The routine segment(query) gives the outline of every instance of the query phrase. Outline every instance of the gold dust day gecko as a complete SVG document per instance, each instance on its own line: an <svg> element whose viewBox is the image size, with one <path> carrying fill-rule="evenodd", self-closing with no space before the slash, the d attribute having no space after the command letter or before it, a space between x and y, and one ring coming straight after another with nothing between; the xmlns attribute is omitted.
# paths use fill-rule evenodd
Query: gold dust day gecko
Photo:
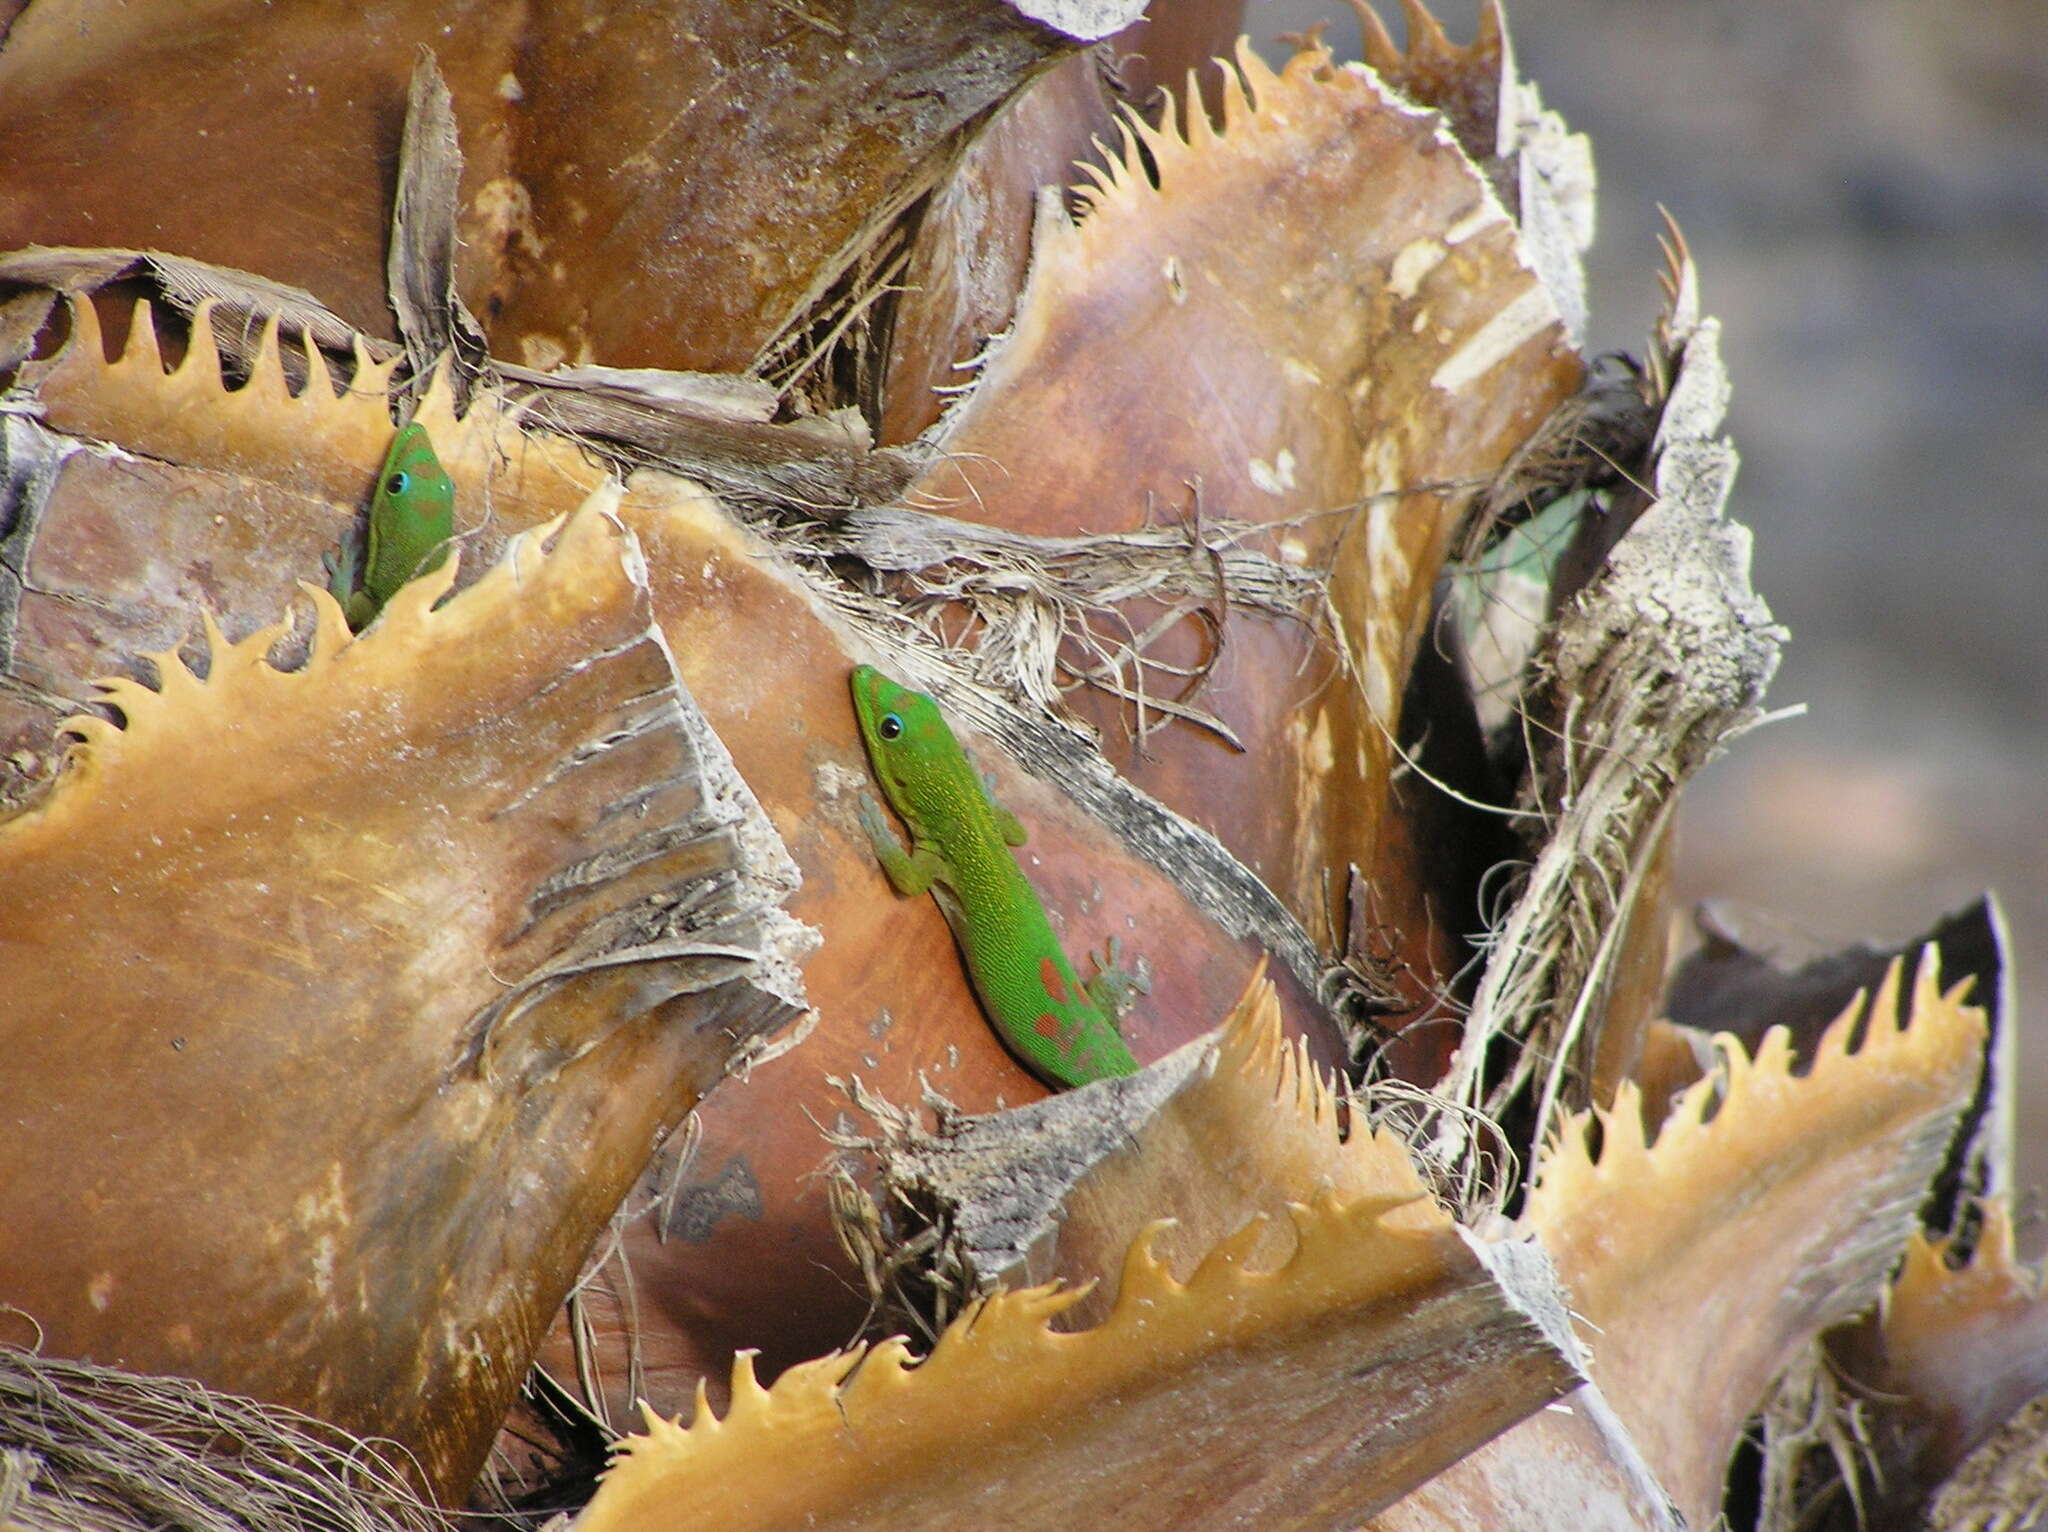
<svg viewBox="0 0 2048 1532"><path fill-rule="evenodd" d="M1137 1066L1113 1019L1138 983L1112 966L1082 986L1050 926L1043 904L1010 851L1027 839L1017 818L996 805L934 702L866 665L852 671L851 689L860 732L883 793L912 834L907 852L866 793L859 800L860 821L890 882L902 897L932 891L949 921L986 1014L1007 1046L1039 1076L1063 1088L1136 1072Z"/></svg>
<svg viewBox="0 0 2048 1532"><path fill-rule="evenodd" d="M338 558L327 558L331 592L342 607L352 631L361 632L399 588L417 576L438 568L445 559L453 532L454 484L440 463L425 428L413 421L398 430L385 458L371 504L364 555L359 561L353 537L345 538Z"/></svg>

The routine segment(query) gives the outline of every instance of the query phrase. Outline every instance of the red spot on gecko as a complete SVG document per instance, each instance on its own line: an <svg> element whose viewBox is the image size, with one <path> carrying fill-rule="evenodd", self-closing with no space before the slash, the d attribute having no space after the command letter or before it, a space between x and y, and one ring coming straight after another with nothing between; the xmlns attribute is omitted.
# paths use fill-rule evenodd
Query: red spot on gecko
<svg viewBox="0 0 2048 1532"><path fill-rule="evenodd" d="M1069 1003L1070 995L1055 959L1049 956L1041 959L1039 972L1043 989L1056 1004L1064 1005Z"/></svg>
<svg viewBox="0 0 2048 1532"><path fill-rule="evenodd" d="M1052 1042L1059 1042L1061 1026L1060 1019L1050 1013L1041 1013L1034 1022L1034 1030L1041 1036Z"/></svg>

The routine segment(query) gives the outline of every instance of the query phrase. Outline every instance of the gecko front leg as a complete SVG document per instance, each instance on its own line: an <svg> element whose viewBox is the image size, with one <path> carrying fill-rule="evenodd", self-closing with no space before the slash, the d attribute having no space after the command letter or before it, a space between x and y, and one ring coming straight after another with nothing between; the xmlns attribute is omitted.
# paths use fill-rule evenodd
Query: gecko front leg
<svg viewBox="0 0 2048 1532"><path fill-rule="evenodd" d="M929 847L915 845L907 851L884 818L876 801L867 792L861 792L857 802L858 819L884 872L899 895L913 897L924 893L946 869L945 860Z"/></svg>

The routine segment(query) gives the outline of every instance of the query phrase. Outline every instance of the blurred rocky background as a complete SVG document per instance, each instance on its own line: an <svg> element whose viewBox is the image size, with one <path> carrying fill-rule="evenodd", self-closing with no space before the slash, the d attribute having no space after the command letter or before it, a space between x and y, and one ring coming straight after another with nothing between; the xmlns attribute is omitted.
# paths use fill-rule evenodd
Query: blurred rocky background
<svg viewBox="0 0 2048 1532"><path fill-rule="evenodd" d="M1794 635L1770 702L1808 709L1743 741L1692 789L1681 824L1676 908L1710 897L1743 940L1791 962L1855 939L1904 940L1990 887L2007 911L2018 990L2022 1182L2048 1186L2048 1025L2039 1001L2048 954L2048 412L2048 7L2039 0L1805 0L1524 0L1508 13L1522 71L1574 128L1592 136L1600 182L1598 240L1589 262L1593 348L1640 351L1653 313L1659 202L1678 219L1701 267L1705 311L1721 317L1735 393L1729 426L1744 460L1732 510L1756 533L1756 586ZM1259 42L1334 16L1326 36L1342 56L1356 57L1356 27L1343 5L1253 0L1247 24ZM1471 36L1475 0L1434 5L1454 40ZM2030 1249L2048 1243L2040 1195L2023 1201Z"/></svg>

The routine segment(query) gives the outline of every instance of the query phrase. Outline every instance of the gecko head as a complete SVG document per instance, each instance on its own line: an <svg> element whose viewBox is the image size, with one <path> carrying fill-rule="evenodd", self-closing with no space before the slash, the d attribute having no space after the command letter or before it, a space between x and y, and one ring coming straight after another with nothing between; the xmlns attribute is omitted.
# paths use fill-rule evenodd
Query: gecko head
<svg viewBox="0 0 2048 1532"><path fill-rule="evenodd" d="M941 775L958 747L936 704L927 696L899 684L869 665L855 667L850 680L853 701L874 770L892 800L899 803L916 796L920 778Z"/></svg>
<svg viewBox="0 0 2048 1532"><path fill-rule="evenodd" d="M439 460L425 427L412 421L398 431L389 450L376 488L373 514L395 515L401 520L409 537L422 542L446 540L453 532L454 483Z"/></svg>

